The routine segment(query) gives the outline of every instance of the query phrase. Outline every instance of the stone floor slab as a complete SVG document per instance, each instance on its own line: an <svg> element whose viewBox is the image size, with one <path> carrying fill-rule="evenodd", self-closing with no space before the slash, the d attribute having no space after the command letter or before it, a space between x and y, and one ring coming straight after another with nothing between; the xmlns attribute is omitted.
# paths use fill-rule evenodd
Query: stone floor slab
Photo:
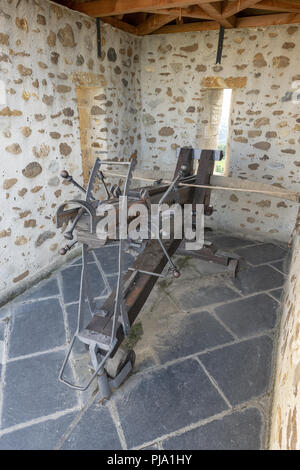
<svg viewBox="0 0 300 470"><path fill-rule="evenodd" d="M169 334L161 336L157 332L157 344L155 344L154 349L161 362L165 362L174 360L178 358L188 356L209 348L232 341L235 338L209 313L205 311L198 313L194 313L187 315L173 315L170 319Z"/></svg>
<svg viewBox="0 0 300 470"><path fill-rule="evenodd" d="M267 294L259 294L250 297L225 304L215 308L215 311L218 317L240 338L251 336L261 333L266 330L270 330L274 328L276 324L278 307L278 303Z"/></svg>
<svg viewBox="0 0 300 470"><path fill-rule="evenodd" d="M2 429L37 418L45 416L77 406L77 400L76 393L58 381L58 374L65 355L65 351L58 351L56 352L42 354L30 358L14 361L7 364L5 379L6 384L4 388L3 398Z"/></svg>
<svg viewBox="0 0 300 470"><path fill-rule="evenodd" d="M75 265L69 267L65 269L61 272L62 280L63 297L65 303L78 302L79 298L79 294L81 274L81 265ZM89 264L87 274L90 289L93 296L99 297L105 294L106 290L105 284L102 276L96 264L94 262L93 264Z"/></svg>
<svg viewBox="0 0 300 470"><path fill-rule="evenodd" d="M82 417L62 446L62 450L117 450L122 448L115 424L112 419L108 407L101 405L93 404L83 415Z"/></svg>
<svg viewBox="0 0 300 470"><path fill-rule="evenodd" d="M213 286L203 287L199 286L198 288L188 289L188 287L180 294L179 300L181 305L184 310L188 310L195 309L222 302L234 299L239 297L238 293L224 284L224 282L220 280L220 283Z"/></svg>
<svg viewBox="0 0 300 470"><path fill-rule="evenodd" d="M248 408L248 409L228 415L180 435L171 438L163 442L163 448L167 450L257 450L261 449L262 417L258 408Z"/></svg>
<svg viewBox="0 0 300 470"><path fill-rule="evenodd" d="M223 235L225 236L217 236L213 239L213 243L218 249L223 250L235 249L239 248L253 244L253 245L257 243L256 242L236 237L228 236Z"/></svg>
<svg viewBox="0 0 300 470"><path fill-rule="evenodd" d="M277 260L283 259L288 254L285 250L278 246L271 243L263 243L263 244L242 248L235 251L242 257L246 259L246 261L253 265L258 265L271 262Z"/></svg>
<svg viewBox="0 0 300 470"><path fill-rule="evenodd" d="M272 354L272 341L267 335L253 339L243 341L239 343L221 348L217 350L200 355L199 358L204 365L208 372L214 379L232 405L236 405L253 399L267 393L270 385Z"/></svg>
<svg viewBox="0 0 300 470"><path fill-rule="evenodd" d="M11 330L9 348L9 358L21 356L35 353L52 349L56 347L64 345L66 341L63 313L59 301L55 298L37 301L26 303L19 303L15 304L11 318Z"/></svg>
<svg viewBox="0 0 300 470"><path fill-rule="evenodd" d="M284 284L284 276L279 272L271 267L267 265L252 267L246 270L239 271L237 276L235 280L231 281L232 283L242 294L247 295L280 287Z"/></svg>
<svg viewBox="0 0 300 470"><path fill-rule="evenodd" d="M43 281L36 286L30 289L24 294L19 298L17 300L27 301L30 300L40 299L48 297L57 296L59 295L59 289L57 281L58 280L54 277L46 281Z"/></svg>
<svg viewBox="0 0 300 470"><path fill-rule="evenodd" d="M218 413L226 409L227 405L210 381L197 361L191 359L149 373L133 377L127 381L127 385L115 397L115 401L127 444L129 448L134 447L155 439L162 435L169 433L189 424Z"/></svg>
<svg viewBox="0 0 300 470"><path fill-rule="evenodd" d="M0 450L53 450L62 437L73 420L75 416L75 413L69 413L56 419L52 419L20 429L16 431L5 434L0 437Z"/></svg>

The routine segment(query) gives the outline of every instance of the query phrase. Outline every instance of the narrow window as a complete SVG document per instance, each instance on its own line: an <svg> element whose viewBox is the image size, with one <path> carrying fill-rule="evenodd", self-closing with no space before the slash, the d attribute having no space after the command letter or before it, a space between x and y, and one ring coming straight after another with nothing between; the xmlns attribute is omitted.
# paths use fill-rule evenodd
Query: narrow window
<svg viewBox="0 0 300 470"><path fill-rule="evenodd" d="M224 155L224 159L220 162L216 162L215 167L214 174L224 174L226 166L225 162L228 158L229 149L228 148L229 123L231 105L232 89L224 89L223 91L222 110L220 118L218 140L218 149L223 151Z"/></svg>

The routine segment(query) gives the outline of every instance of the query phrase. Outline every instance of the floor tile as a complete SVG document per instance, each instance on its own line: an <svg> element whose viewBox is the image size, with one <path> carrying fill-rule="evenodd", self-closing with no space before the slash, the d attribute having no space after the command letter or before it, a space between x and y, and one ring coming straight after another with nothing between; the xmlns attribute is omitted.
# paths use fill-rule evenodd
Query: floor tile
<svg viewBox="0 0 300 470"><path fill-rule="evenodd" d="M118 245L109 247L108 246L96 249L94 251L95 254L100 263L103 270L105 274L114 274L118 272L118 257L119 249ZM132 265L134 261L134 257L127 253L125 253L124 260L125 269Z"/></svg>
<svg viewBox="0 0 300 470"><path fill-rule="evenodd" d="M51 414L71 408L77 405L76 393L72 390L58 381L58 375L65 355L65 351L57 351L59 352L48 353L21 360L14 361L7 364L6 371L3 401L2 428L8 427L40 417Z"/></svg>
<svg viewBox="0 0 300 470"><path fill-rule="evenodd" d="M232 289L225 285L221 279L218 285L207 287L200 287L196 289L195 288L190 290L186 289L180 296L179 300L181 305L184 310L194 309L204 307L209 305L226 301L234 299L239 297L239 294Z"/></svg>
<svg viewBox="0 0 300 470"><path fill-rule="evenodd" d="M257 408L249 408L240 412L235 412L220 419L218 419L178 436L173 437L163 442L163 448L167 450L257 450L261 449L261 440L260 436L262 427L262 416Z"/></svg>
<svg viewBox="0 0 300 470"><path fill-rule="evenodd" d="M62 277L62 281L63 297L65 303L76 302L79 300L79 294L81 274L81 265L75 265L64 269L61 273ZM88 272L87 277L90 289L92 295L96 297L103 295L105 291L105 284L102 276L98 268L95 263L88 265Z"/></svg>
<svg viewBox="0 0 300 470"><path fill-rule="evenodd" d="M61 450L117 450L122 448L115 425L114 424L107 406L93 404L84 414L70 435L64 443Z"/></svg>
<svg viewBox="0 0 300 470"><path fill-rule="evenodd" d="M273 289L282 286L284 282L284 276L279 272L271 267L267 265L261 265L263 266L252 267L246 270L240 271L238 273L236 279L231 281L233 284L242 294L247 295L262 291Z"/></svg>
<svg viewBox="0 0 300 470"><path fill-rule="evenodd" d="M270 243L262 244L250 247L239 249L235 251L242 257L245 258L247 262L251 263L253 265L257 265L277 260L282 259L287 255L286 251L278 246Z"/></svg>
<svg viewBox="0 0 300 470"><path fill-rule="evenodd" d="M44 422L27 427L21 429L4 435L0 439L0 450L53 450L64 434L76 415L74 412L55 419L48 420Z"/></svg>
<svg viewBox="0 0 300 470"><path fill-rule="evenodd" d="M279 288L279 289L272 290L270 291L270 295L271 295L277 299L279 303L282 300L284 292L284 289L283 288Z"/></svg>
<svg viewBox="0 0 300 470"><path fill-rule="evenodd" d="M59 295L59 291L58 284L56 278L52 278L52 279L45 281L43 281L36 286L30 289L23 295L19 298L17 300L27 301L30 300L40 299L42 298L55 296Z"/></svg>
<svg viewBox="0 0 300 470"><path fill-rule="evenodd" d="M282 273L287 274L288 274L289 270L287 259L285 259L272 263L271 264L273 267L281 271Z"/></svg>
<svg viewBox="0 0 300 470"><path fill-rule="evenodd" d="M241 247L247 246L253 244L257 243L256 242L236 237L228 236L223 235L225 236L218 236L214 238L213 243L218 249L223 250L235 249Z"/></svg>
<svg viewBox="0 0 300 470"><path fill-rule="evenodd" d="M58 298L36 301L28 303L21 303L15 304L11 318L11 328L9 348L9 358L30 354L51 349L65 344L66 340L63 313Z"/></svg>
<svg viewBox="0 0 300 470"><path fill-rule="evenodd" d="M116 395L115 401L122 426L128 446L133 447L147 442L167 433L174 431L193 422L198 421L225 410L227 406L198 363L191 359L139 376L132 376L127 383L126 387Z"/></svg>
<svg viewBox="0 0 300 470"><path fill-rule="evenodd" d="M263 331L272 329L275 327L277 318L278 304L276 301L266 294L260 294L225 304L215 308L215 311L218 317L240 338L261 333Z"/></svg>
<svg viewBox="0 0 300 470"><path fill-rule="evenodd" d="M211 376L213 377L232 405L238 404L262 395L268 391L270 382L272 355L272 340L266 336L245 341L210 352L204 354L199 357Z"/></svg>
<svg viewBox="0 0 300 470"><path fill-rule="evenodd" d="M157 333L157 343L154 348L161 362L171 361L180 357L184 357L221 344L232 341L234 339L218 321L212 315L204 311L187 315L175 315L170 318L169 334L161 336Z"/></svg>

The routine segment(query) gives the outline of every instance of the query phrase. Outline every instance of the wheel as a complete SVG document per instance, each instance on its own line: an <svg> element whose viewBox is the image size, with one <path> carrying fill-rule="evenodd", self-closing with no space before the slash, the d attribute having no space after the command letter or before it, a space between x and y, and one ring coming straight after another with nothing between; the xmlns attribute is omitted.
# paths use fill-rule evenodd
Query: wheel
<svg viewBox="0 0 300 470"><path fill-rule="evenodd" d="M134 365L136 356L134 351L132 350L126 350L119 348L114 357L107 360L105 365L105 369L110 378L114 379L119 373L126 364L130 361L133 368Z"/></svg>

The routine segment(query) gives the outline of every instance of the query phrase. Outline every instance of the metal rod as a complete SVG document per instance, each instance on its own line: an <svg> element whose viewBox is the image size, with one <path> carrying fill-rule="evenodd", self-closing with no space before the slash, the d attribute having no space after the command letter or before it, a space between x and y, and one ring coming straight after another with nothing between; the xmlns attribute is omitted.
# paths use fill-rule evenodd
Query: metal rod
<svg viewBox="0 0 300 470"><path fill-rule="evenodd" d="M287 192L260 190L256 190L252 189L229 187L225 186L199 185L187 183L178 183L178 186L201 188L230 191L245 192L261 194L267 194L271 196L276 196L284 198L285 197L294 196L300 199L300 193L286 190ZM137 180L148 182L154 182L157 180L148 178L133 176L132 179ZM127 176L125 175L112 172L105 172L105 176L115 176L123 178ZM174 182L172 181L162 179L162 184L171 184Z"/></svg>

